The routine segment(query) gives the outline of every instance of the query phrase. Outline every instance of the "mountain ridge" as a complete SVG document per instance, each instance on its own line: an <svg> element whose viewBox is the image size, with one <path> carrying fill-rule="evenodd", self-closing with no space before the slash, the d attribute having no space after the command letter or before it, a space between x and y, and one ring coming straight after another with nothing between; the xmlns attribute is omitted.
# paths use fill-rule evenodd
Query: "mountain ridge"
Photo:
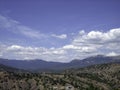
<svg viewBox="0 0 120 90"><path fill-rule="evenodd" d="M12 67L20 69L29 70L33 70L37 71L35 70L39 71L44 70L42 71L47 70L62 70L72 68L77 68L84 67L97 64L101 64L113 62L120 62L120 55L116 56L110 56L98 55L96 56L92 56L81 60L79 59L72 60L71 62L65 63L58 62L46 61L39 59L31 60L27 61L29 60L14 60L4 59L0 58L0 64L6 65Z"/></svg>

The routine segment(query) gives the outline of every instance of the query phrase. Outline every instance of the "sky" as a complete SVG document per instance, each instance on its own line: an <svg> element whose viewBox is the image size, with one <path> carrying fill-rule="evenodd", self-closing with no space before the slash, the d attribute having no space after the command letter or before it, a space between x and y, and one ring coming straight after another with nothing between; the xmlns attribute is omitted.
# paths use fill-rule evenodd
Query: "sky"
<svg viewBox="0 0 120 90"><path fill-rule="evenodd" d="M120 10L119 12L120 6L120 0L18 0L0 0L0 58L14 59L19 60L23 60L42 59L47 61L64 62L68 62L74 59L82 59L87 57L96 55L100 54L110 56L120 55Z"/></svg>

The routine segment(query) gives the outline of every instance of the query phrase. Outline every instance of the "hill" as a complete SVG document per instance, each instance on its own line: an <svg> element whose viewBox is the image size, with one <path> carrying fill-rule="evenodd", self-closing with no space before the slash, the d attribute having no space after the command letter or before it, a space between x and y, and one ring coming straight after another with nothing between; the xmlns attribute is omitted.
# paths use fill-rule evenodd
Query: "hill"
<svg viewBox="0 0 120 90"><path fill-rule="evenodd" d="M0 71L0 90L67 90L66 88L69 87L73 88L68 90L119 90L120 90L120 63L111 63L109 64L103 64L90 66L85 68L74 69L70 69L63 71L65 72L57 73L38 73L22 72L24 73L8 72L4 70Z"/></svg>

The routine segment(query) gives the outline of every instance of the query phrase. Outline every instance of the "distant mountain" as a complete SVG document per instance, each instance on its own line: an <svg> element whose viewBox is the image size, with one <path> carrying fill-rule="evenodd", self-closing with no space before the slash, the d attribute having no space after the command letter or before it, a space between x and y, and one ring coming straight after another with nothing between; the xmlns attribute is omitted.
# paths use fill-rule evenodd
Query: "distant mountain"
<svg viewBox="0 0 120 90"><path fill-rule="evenodd" d="M0 62L1 64L13 67L21 69L30 70L34 70L41 69L39 70L47 69L51 69L52 67L56 67L58 65L62 63L56 62L49 62L42 60L12 60L4 59L0 59Z"/></svg>
<svg viewBox="0 0 120 90"><path fill-rule="evenodd" d="M70 62L71 66L76 67L80 67L81 65L81 67L93 65L97 64L101 64L115 62L120 62L120 56L108 56L100 55L96 55L98 56L94 56L86 58L82 60L74 60Z"/></svg>
<svg viewBox="0 0 120 90"><path fill-rule="evenodd" d="M29 72L21 69L19 69L15 68L1 64L0 65L0 73L1 71L5 72L3 71L12 72L20 72L18 73L23 72Z"/></svg>
<svg viewBox="0 0 120 90"><path fill-rule="evenodd" d="M86 58L82 60L72 60L71 62L67 63L54 62L50 62L42 60L28 60L30 61L26 60L12 60L4 59L0 59L0 64L6 65L9 66L16 68L28 70L41 71L57 70L62 70L72 68L77 68L84 67L97 64L101 64L115 62L120 62L120 56L110 56L96 55L98 56L94 56Z"/></svg>

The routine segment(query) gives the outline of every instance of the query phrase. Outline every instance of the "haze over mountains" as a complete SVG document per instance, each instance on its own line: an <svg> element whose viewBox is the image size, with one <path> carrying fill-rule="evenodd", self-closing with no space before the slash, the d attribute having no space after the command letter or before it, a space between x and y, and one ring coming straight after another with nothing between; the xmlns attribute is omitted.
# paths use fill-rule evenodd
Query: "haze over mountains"
<svg viewBox="0 0 120 90"><path fill-rule="evenodd" d="M28 60L30 61L26 60L14 60L2 59L1 57L0 61L0 65L1 64L12 67L20 69L35 71L44 71L48 70L46 71L53 70L63 70L73 68L79 68L88 66L92 65L101 64L115 62L120 62L120 56L108 56L99 55L90 57L80 60L76 59L78 60L72 60L71 62L67 63L54 62L50 62L38 59L39 60L35 59L37 60Z"/></svg>

